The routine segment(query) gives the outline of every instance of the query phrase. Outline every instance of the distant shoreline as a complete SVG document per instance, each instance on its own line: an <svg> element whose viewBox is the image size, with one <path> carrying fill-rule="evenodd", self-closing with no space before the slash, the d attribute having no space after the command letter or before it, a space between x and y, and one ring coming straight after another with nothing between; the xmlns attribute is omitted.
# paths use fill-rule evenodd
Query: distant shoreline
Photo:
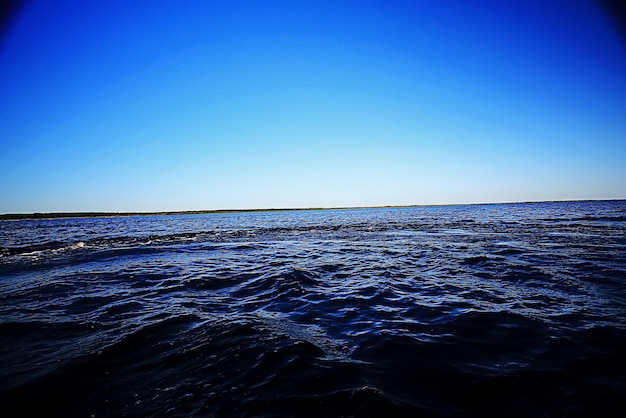
<svg viewBox="0 0 626 418"><path fill-rule="evenodd" d="M431 204L409 205L365 206L346 207L292 208L243 209L220 209L210 210L176 211L136 212L80 212L18 213L0 214L0 221L29 220L61 219L66 218L108 218L119 217L152 216L193 215L243 213L272 212L307 211L326 210L380 209L383 208L408 208L431 207L462 206L489 205L526 204L551 203L595 202L610 201L621 201L626 199L584 199L582 200L529 201L523 202L472 203Z"/></svg>
<svg viewBox="0 0 626 418"><path fill-rule="evenodd" d="M207 210L185 211L168 211L146 212L70 212L32 213L24 213L0 214L0 220L28 220L51 219L76 218L103 218L124 217L147 216L193 215L212 214L244 213L263 212L290 211L334 210L345 209L357 209L355 208L273 208L269 209L225 209Z"/></svg>

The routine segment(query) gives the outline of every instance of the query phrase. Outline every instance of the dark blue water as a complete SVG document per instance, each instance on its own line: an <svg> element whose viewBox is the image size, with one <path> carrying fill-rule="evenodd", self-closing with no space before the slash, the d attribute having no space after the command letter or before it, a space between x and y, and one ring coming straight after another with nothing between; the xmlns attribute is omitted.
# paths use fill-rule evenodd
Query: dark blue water
<svg viewBox="0 0 626 418"><path fill-rule="evenodd" d="M23 416L43 409L46 416L333 416L624 416L626 409L626 201L436 207L112 218L0 221L0 406L3 416Z"/></svg>

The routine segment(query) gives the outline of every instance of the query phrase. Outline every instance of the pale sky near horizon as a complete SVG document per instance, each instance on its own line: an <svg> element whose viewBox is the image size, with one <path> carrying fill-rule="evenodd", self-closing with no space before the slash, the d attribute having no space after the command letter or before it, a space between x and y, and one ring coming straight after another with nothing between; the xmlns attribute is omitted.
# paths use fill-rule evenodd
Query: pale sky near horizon
<svg viewBox="0 0 626 418"><path fill-rule="evenodd" d="M144 211L300 207L329 207L626 198L626 44L614 22L596 2L583 0L511 1L482 0L472 1L93 1L29 1L12 15L0 38L0 213L76 211Z"/></svg>

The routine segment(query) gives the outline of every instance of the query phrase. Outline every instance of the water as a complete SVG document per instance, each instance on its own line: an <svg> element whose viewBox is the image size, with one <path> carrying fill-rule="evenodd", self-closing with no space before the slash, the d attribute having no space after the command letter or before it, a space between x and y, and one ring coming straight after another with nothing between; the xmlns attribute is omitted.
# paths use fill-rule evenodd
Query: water
<svg viewBox="0 0 626 418"><path fill-rule="evenodd" d="M47 416L485 416L624 416L626 404L626 201L610 201L408 208L12 221L0 222L0 400L4 416L22 416L43 410Z"/></svg>

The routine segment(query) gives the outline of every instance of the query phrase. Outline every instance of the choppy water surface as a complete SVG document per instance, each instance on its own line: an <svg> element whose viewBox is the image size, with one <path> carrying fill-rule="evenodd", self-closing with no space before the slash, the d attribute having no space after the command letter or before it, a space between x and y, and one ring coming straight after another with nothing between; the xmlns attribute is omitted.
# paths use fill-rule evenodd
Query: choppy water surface
<svg viewBox="0 0 626 418"><path fill-rule="evenodd" d="M525 416L624 416L626 405L626 201L614 201L321 211L311 211L0 222L0 400L9 417L43 409L47 416L482 416L486 414Z"/></svg>

